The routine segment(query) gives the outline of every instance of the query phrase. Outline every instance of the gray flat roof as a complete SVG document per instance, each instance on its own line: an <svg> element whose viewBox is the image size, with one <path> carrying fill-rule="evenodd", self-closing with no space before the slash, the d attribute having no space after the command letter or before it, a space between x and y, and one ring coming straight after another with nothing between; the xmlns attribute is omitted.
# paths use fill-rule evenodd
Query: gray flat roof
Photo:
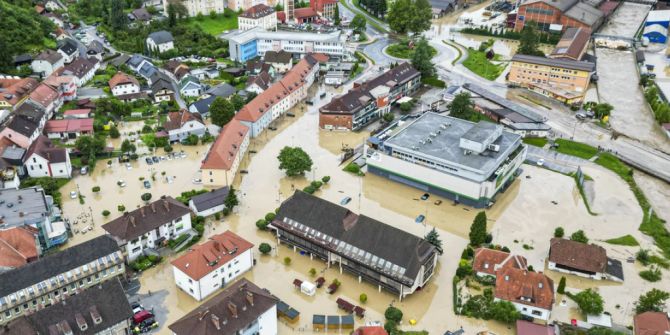
<svg viewBox="0 0 670 335"><path fill-rule="evenodd" d="M525 107L506 99L487 90L477 85L471 83L467 83L462 86L466 89L496 104L508 109L521 115L535 122L545 122L546 118L539 114Z"/></svg>
<svg viewBox="0 0 670 335"><path fill-rule="evenodd" d="M501 146L497 152L488 150L479 155L475 154L464 155L464 151L460 146L460 139L475 127L476 123L434 113L428 112L418 118L392 135L383 145L409 152L417 152L429 157L459 166L481 171L485 174L497 168L499 164L520 142L520 135L503 130L502 135L492 143ZM423 144L419 142L429 137L429 133L436 133L442 131L436 136L431 138L432 142ZM480 126L478 131L484 132L487 126ZM446 129L442 129L441 125L446 123L450 124ZM497 125L493 124L491 130Z"/></svg>
<svg viewBox="0 0 670 335"><path fill-rule="evenodd" d="M569 60L565 59L556 59L527 55L517 54L512 57L512 62L516 61L542 65L558 67L576 70L588 71L591 72L595 71L595 64L590 62Z"/></svg>
<svg viewBox="0 0 670 335"><path fill-rule="evenodd" d="M487 122L480 122L475 124L468 130L462 135L462 138L479 143L484 141L489 138L489 137L494 130L499 127L503 127L493 123Z"/></svg>
<svg viewBox="0 0 670 335"><path fill-rule="evenodd" d="M0 214L3 223L12 226L35 223L43 221L49 212L48 206L42 189L35 187L21 189L7 189L0 191Z"/></svg>

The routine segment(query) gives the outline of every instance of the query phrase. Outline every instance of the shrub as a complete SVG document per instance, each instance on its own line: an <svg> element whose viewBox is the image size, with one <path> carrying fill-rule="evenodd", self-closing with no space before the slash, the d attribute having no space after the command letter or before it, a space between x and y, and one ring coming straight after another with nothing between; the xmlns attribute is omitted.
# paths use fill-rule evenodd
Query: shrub
<svg viewBox="0 0 670 335"><path fill-rule="evenodd" d="M329 176L324 176L324 178L323 176L321 180L324 184L328 184L329 180L330 182L331 177Z"/></svg>
<svg viewBox="0 0 670 335"><path fill-rule="evenodd" d="M554 232L554 237L559 238L565 237L564 236L564 228L560 227L557 227Z"/></svg>
<svg viewBox="0 0 670 335"><path fill-rule="evenodd" d="M124 212L126 208L125 207L124 205L119 205L118 204L117 209L120 212Z"/></svg>
<svg viewBox="0 0 670 335"><path fill-rule="evenodd" d="M148 202L152 197L151 193L145 193L141 195L141 199L146 202Z"/></svg>
<svg viewBox="0 0 670 335"><path fill-rule="evenodd" d="M95 186L92 188L92 192L96 193L99 192L100 192L101 188L99 186Z"/></svg>
<svg viewBox="0 0 670 335"><path fill-rule="evenodd" d="M559 282L557 290L558 293L563 294L565 293L566 279L564 276L562 276Z"/></svg>
<svg viewBox="0 0 670 335"><path fill-rule="evenodd" d="M503 246L501 249L501 251L505 252L510 253L511 251L507 246Z"/></svg>
<svg viewBox="0 0 670 335"><path fill-rule="evenodd" d="M392 306L391 306L386 309L384 314L386 319L393 322L398 323L402 320L403 314L403 312L399 309Z"/></svg>
<svg viewBox="0 0 670 335"><path fill-rule="evenodd" d="M457 269L456 276L462 279L463 278L471 274L472 274L473 270L472 267L469 262L465 259L461 259L459 263L459 265Z"/></svg>
<svg viewBox="0 0 670 335"><path fill-rule="evenodd" d="M268 243L261 243L259 246L259 251L263 254L267 254L271 252L272 248Z"/></svg>
<svg viewBox="0 0 670 335"><path fill-rule="evenodd" d="M111 214L109 210L103 210L102 213L103 216L106 217L110 215Z"/></svg>
<svg viewBox="0 0 670 335"><path fill-rule="evenodd" d="M365 293L361 293L359 297L359 301L362 303L366 303L368 299L367 295Z"/></svg>
<svg viewBox="0 0 670 335"><path fill-rule="evenodd" d="M317 271L315 268L311 268L309 271L310 276L314 277L316 275Z"/></svg>
<svg viewBox="0 0 670 335"><path fill-rule="evenodd" d="M215 220L220 220L221 218L221 214L222 213L218 212L213 216L215 216Z"/></svg>
<svg viewBox="0 0 670 335"><path fill-rule="evenodd" d="M283 261L286 266L287 264L287 266L291 264L291 260L292 261L290 257L285 257Z"/></svg>
<svg viewBox="0 0 670 335"><path fill-rule="evenodd" d="M572 234L570 238L571 240L583 243L588 243L589 239L588 238L585 234L583 230L578 230Z"/></svg>
<svg viewBox="0 0 670 335"><path fill-rule="evenodd" d="M640 272L639 275L644 279L650 282L656 282L661 280L662 276L661 270L656 267L652 266L649 270L645 270Z"/></svg>
<svg viewBox="0 0 670 335"><path fill-rule="evenodd" d="M384 328L388 334L396 334L398 333L397 329L397 325L396 322L389 320L387 320L384 325Z"/></svg>
<svg viewBox="0 0 670 335"><path fill-rule="evenodd" d="M270 222L274 220L276 216L276 214L272 212L270 212L266 214L264 219L266 220L264 221Z"/></svg>
<svg viewBox="0 0 670 335"><path fill-rule="evenodd" d="M313 188L318 189L323 185L322 182L318 181L312 181L310 184Z"/></svg>
<svg viewBox="0 0 670 335"><path fill-rule="evenodd" d="M259 219L256 223L257 228L261 230L265 230L267 229L268 223L267 221L263 219Z"/></svg>
<svg viewBox="0 0 670 335"><path fill-rule="evenodd" d="M310 185L306 187L302 190L305 192L309 194L313 194L316 190L313 186Z"/></svg>

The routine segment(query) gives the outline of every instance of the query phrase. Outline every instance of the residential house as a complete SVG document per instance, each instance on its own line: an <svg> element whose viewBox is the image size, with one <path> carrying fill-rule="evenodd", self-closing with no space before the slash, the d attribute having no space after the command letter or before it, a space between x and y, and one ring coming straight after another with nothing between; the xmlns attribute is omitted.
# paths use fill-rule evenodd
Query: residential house
<svg viewBox="0 0 670 335"><path fill-rule="evenodd" d="M512 57L510 71L507 79L509 83L527 88L565 103L573 103L582 101L589 84L592 76L595 72L595 64L590 62L582 61L576 61L569 59L556 59L534 56L517 54Z"/></svg>
<svg viewBox="0 0 670 335"><path fill-rule="evenodd" d="M62 141L75 140L80 136L85 135L93 135L94 130L93 127L93 118L76 118L74 119L67 119L51 120L47 121L44 130L44 132L49 139L58 139Z"/></svg>
<svg viewBox="0 0 670 335"><path fill-rule="evenodd" d="M156 80L151 83L151 88L152 94L156 103L160 103L162 101L169 101L173 99L174 94L174 90L172 82L169 79L162 76L158 76Z"/></svg>
<svg viewBox="0 0 670 335"><path fill-rule="evenodd" d="M42 83L30 93L29 98L27 103L37 106L44 111L46 115L46 120L52 117L55 110L57 110L62 104L62 100L60 95L58 91L51 86L44 83Z"/></svg>
<svg viewBox="0 0 670 335"><path fill-rule="evenodd" d="M250 270L254 263L252 249L254 245L232 232L228 230L220 234L213 235L204 243L191 247L185 254L171 262L173 269L174 279L177 286L198 301L201 301L245 273Z"/></svg>
<svg viewBox="0 0 670 335"><path fill-rule="evenodd" d="M117 72L108 82L112 95L116 97L122 98L129 95L137 95L140 91L140 84L138 80L132 76L129 75L122 72Z"/></svg>
<svg viewBox="0 0 670 335"><path fill-rule="evenodd" d="M74 109L72 110L68 110L63 113L64 118L67 119L85 119L90 117L91 113L91 109Z"/></svg>
<svg viewBox="0 0 670 335"><path fill-rule="evenodd" d="M513 255L508 252L492 249L482 247L475 250L473 263L472 267L474 272L479 276L491 276L496 277L496 273L501 269L506 268L513 268L525 270L527 269L527 261L525 257L517 255Z"/></svg>
<svg viewBox="0 0 670 335"><path fill-rule="evenodd" d="M105 49L101 42L97 40L92 40L87 46L87 50L86 52L89 57L97 58L96 59L101 62L105 53Z"/></svg>
<svg viewBox="0 0 670 335"><path fill-rule="evenodd" d="M197 97L201 95L203 87L198 79L192 76L184 76L179 83L179 88L181 96L192 97Z"/></svg>
<svg viewBox="0 0 670 335"><path fill-rule="evenodd" d="M231 186L240 164L249 145L250 139L249 128L238 120L234 119L224 126L202 162L201 169L203 184L207 186Z"/></svg>
<svg viewBox="0 0 670 335"><path fill-rule="evenodd" d="M548 269L551 270L571 274L596 280L610 280L620 282L624 281L622 265L620 261L607 257L606 251L603 247L593 244L589 244L561 238L552 238L550 242L550 246L548 262Z"/></svg>
<svg viewBox="0 0 670 335"><path fill-rule="evenodd" d="M665 312L657 312L649 311L636 315L634 318L634 335L665 335L670 334L670 322L668 314Z"/></svg>
<svg viewBox="0 0 670 335"><path fill-rule="evenodd" d="M553 280L542 273L530 271L509 267L498 270L496 280L494 296L496 300L510 301L522 315L528 317L545 321L549 320L554 301L554 293Z"/></svg>
<svg viewBox="0 0 670 335"><path fill-rule="evenodd" d="M118 279L105 281L78 294L70 296L64 295L61 303L55 303L51 306L26 315L9 323L5 329L0 329L0 335L55 334L93 334L98 335L127 334L132 333L132 321L133 311L128 301L122 285Z"/></svg>
<svg viewBox="0 0 670 335"><path fill-rule="evenodd" d="M242 31L248 30L256 27L260 27L265 30L277 30L277 14L273 8L262 3L251 7L238 16L238 29Z"/></svg>
<svg viewBox="0 0 670 335"><path fill-rule="evenodd" d="M328 267L336 266L351 273L360 280L364 280L395 293L400 300L426 286L433 275L437 262L437 252L434 246L424 239L361 214L355 214L346 208L298 190L281 204L276 216L269 226L275 232L279 243L286 243L307 253L311 257L315 256L326 261Z"/></svg>
<svg viewBox="0 0 670 335"><path fill-rule="evenodd" d="M272 85L272 79L270 75L266 72L261 72L260 74L253 76L249 76L247 82L245 91L250 92L254 92L258 95L267 89Z"/></svg>
<svg viewBox="0 0 670 335"><path fill-rule="evenodd" d="M576 61L580 61L586 52L591 36L591 30L588 28L579 27L577 28L570 28L566 29L561 38L552 51L548 56L549 58L558 59L566 59Z"/></svg>
<svg viewBox="0 0 670 335"><path fill-rule="evenodd" d="M46 77L50 75L55 71L63 66L64 66L64 58L62 54L56 51L50 50L45 50L35 57L31 64L33 72L43 77Z"/></svg>
<svg viewBox="0 0 670 335"><path fill-rule="evenodd" d="M74 101L77 97L77 83L75 77L70 75L59 75L57 70L57 72L53 73L42 82L56 90L59 96L62 101Z"/></svg>
<svg viewBox="0 0 670 335"><path fill-rule="evenodd" d="M160 247L168 240L173 239L191 229L191 212L188 207L171 197L165 197L127 213L101 226L103 229L117 241L127 261L131 262L143 254L145 249L156 249Z"/></svg>
<svg viewBox="0 0 670 335"><path fill-rule="evenodd" d="M5 76L0 76L0 110L10 111L21 102L39 85L38 81L32 78L24 78Z"/></svg>
<svg viewBox="0 0 670 335"><path fill-rule="evenodd" d="M225 99L227 99L237 92L237 91L234 87L229 84L225 83L220 84L212 87L205 92L204 96L207 97L212 97L210 96L217 97L221 97Z"/></svg>
<svg viewBox="0 0 670 335"><path fill-rule="evenodd" d="M17 226L7 229L0 230L0 273L26 265L27 263L36 261L42 252L38 236L39 230L30 226Z"/></svg>
<svg viewBox="0 0 670 335"><path fill-rule="evenodd" d="M193 196L189 201L189 207L195 214L197 216L207 217L223 211L225 207L225 202L230 190L227 186L226 186L204 193Z"/></svg>
<svg viewBox="0 0 670 335"><path fill-rule="evenodd" d="M78 47L77 42L72 39L68 38L60 41L59 46L57 50L63 57L65 64L68 64L75 60L79 55L79 51Z"/></svg>
<svg viewBox="0 0 670 335"><path fill-rule="evenodd" d="M324 78L324 82L326 85L330 85L337 86L342 85L349 77L345 72L341 71L329 71L325 74Z"/></svg>
<svg viewBox="0 0 670 335"><path fill-rule="evenodd" d="M138 54L135 54L127 60L126 64L129 68L135 72L138 72L141 67L146 63L148 63L152 65L150 61L148 60L143 56Z"/></svg>
<svg viewBox="0 0 670 335"><path fill-rule="evenodd" d="M459 1L455 0L430 0L432 15L434 20L443 16L447 13L455 9L458 5Z"/></svg>
<svg viewBox="0 0 670 335"><path fill-rule="evenodd" d="M534 22L541 31L564 31L569 27L577 28L579 27L588 28L592 31L596 31L603 23L605 14L590 3L577 0L529 0L520 4L517 9L516 20L514 26L514 31L521 31L526 22Z"/></svg>
<svg viewBox="0 0 670 335"><path fill-rule="evenodd" d="M267 72L271 77L275 77L276 73L276 72L272 65L268 63L260 61L255 61L249 60L251 61L247 61L246 65L247 73L250 76L257 75L263 72Z"/></svg>
<svg viewBox="0 0 670 335"><path fill-rule="evenodd" d="M31 178L32 177L72 178L72 166L68 150L64 148L55 147L47 137L40 134L28 149L25 158L24 164L28 174Z"/></svg>
<svg viewBox="0 0 670 335"><path fill-rule="evenodd" d="M553 335L557 334L556 329L559 326L555 325L543 325L523 320L516 320L516 335Z"/></svg>
<svg viewBox="0 0 670 335"><path fill-rule="evenodd" d="M16 113L0 132L0 138L4 137L21 148L27 149L38 136L41 132L42 120L44 120L45 112L29 103L25 103L20 106L18 110L23 111L21 112L28 111L31 113Z"/></svg>
<svg viewBox="0 0 670 335"><path fill-rule="evenodd" d="M416 92L421 85L420 80L421 74L408 63L402 63L379 76L369 81L361 83L355 83L353 88L344 94L333 98L330 102L319 109L319 125L321 129L336 130L358 130L389 112L391 104L404 97L410 96Z"/></svg>
<svg viewBox="0 0 670 335"><path fill-rule="evenodd" d="M302 59L280 80L258 95L243 107L235 116L235 118L251 129L251 137L257 137L271 122L294 106L307 96L307 91L314 81L319 71L318 62L311 55L307 55Z"/></svg>
<svg viewBox="0 0 670 335"><path fill-rule="evenodd" d="M219 77L220 75L219 69L215 66L212 66L208 67L191 69L189 72L190 75L200 80L210 79L214 79Z"/></svg>
<svg viewBox="0 0 670 335"><path fill-rule="evenodd" d="M17 146L8 139L3 137L4 138L0 138L0 190L11 189L18 189L21 183L19 177L21 175L25 175L25 170L23 167L23 160L26 150Z"/></svg>
<svg viewBox="0 0 670 335"><path fill-rule="evenodd" d="M167 70L170 74L174 76L177 81L179 81L185 76L189 74L190 70L189 66L180 62L176 60L170 60L164 64L163 68ZM198 79L202 79L204 78L200 78Z"/></svg>
<svg viewBox="0 0 670 335"><path fill-rule="evenodd" d="M171 33L167 31L157 31L159 32L154 32L149 35L146 40L147 45L148 49L159 53L163 53L168 51L174 49L174 39Z"/></svg>
<svg viewBox="0 0 670 335"><path fill-rule="evenodd" d="M209 109L212 103L216 97L214 96L209 96L207 97L199 100L193 103L189 106L189 111L192 113L196 113L200 114L203 118L207 117L209 114Z"/></svg>
<svg viewBox="0 0 670 335"><path fill-rule="evenodd" d="M117 281L117 276L124 276L125 272L123 257L116 242L108 236L100 236L90 240L70 247L42 258L18 268L0 274L0 280L3 284L0 288L0 325L4 325L11 321L24 315L43 310L51 305L59 304L64 299L71 299L76 295L80 295L86 290L90 290L106 281ZM56 309L66 309L64 305Z"/></svg>
<svg viewBox="0 0 670 335"><path fill-rule="evenodd" d="M60 29L64 28L65 23L63 17L56 13L48 12L41 15L41 16L47 19L53 23L56 27Z"/></svg>
<svg viewBox="0 0 670 335"><path fill-rule="evenodd" d="M335 11L335 7L337 6L338 0L310 0L310 7L319 15L328 18L334 18Z"/></svg>
<svg viewBox="0 0 670 335"><path fill-rule="evenodd" d="M307 7L303 8L296 8L294 11L294 15L295 23L298 24L302 24L315 22L319 17L319 16L315 10L311 8Z"/></svg>
<svg viewBox="0 0 670 335"><path fill-rule="evenodd" d="M25 54L20 54L13 57L13 65L18 68L22 67L23 66L30 66L30 63L31 65L33 59L32 55L28 53L23 53Z"/></svg>
<svg viewBox="0 0 670 335"><path fill-rule="evenodd" d="M221 334L225 328L225 333L237 334L277 335L277 304L279 300L268 291L258 287L246 279L242 278L183 317L168 326L174 335L202 335Z"/></svg>
<svg viewBox="0 0 670 335"><path fill-rule="evenodd" d="M201 137L207 132L207 128L204 123L200 114L188 112L190 111L183 109L179 111L168 113L167 119L163 126L168 133L170 142L185 141L190 135L194 135Z"/></svg>
<svg viewBox="0 0 670 335"><path fill-rule="evenodd" d="M95 58L91 57L87 58L82 57L78 58L71 63L64 66L61 74L69 75L73 75L75 77L75 81L78 87L84 86L87 82L91 80L95 74L95 73L100 67L100 62Z"/></svg>
<svg viewBox="0 0 670 335"><path fill-rule="evenodd" d="M164 78L169 81L170 79L168 76L159 71L157 67L155 67L152 63L148 62L144 62L136 73L148 80L149 84L153 84L158 78Z"/></svg>
<svg viewBox="0 0 670 335"><path fill-rule="evenodd" d="M152 15L149 13L147 9L143 7L143 8L134 9L130 14L136 21L140 21L144 23L148 23L152 19Z"/></svg>
<svg viewBox="0 0 670 335"><path fill-rule="evenodd" d="M358 328L350 335L389 335L384 328L385 327L379 326L363 326Z"/></svg>
<svg viewBox="0 0 670 335"><path fill-rule="evenodd" d="M265 63L270 64L277 72L281 73L285 73L291 69L293 65L293 59L292 54L283 50L278 51L267 51L265 54L263 59Z"/></svg>

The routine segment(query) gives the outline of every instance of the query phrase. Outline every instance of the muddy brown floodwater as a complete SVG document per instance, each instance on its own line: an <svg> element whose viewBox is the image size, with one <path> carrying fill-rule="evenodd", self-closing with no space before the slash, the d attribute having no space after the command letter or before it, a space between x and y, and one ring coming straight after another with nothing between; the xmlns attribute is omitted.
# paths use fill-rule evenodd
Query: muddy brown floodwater
<svg viewBox="0 0 670 335"><path fill-rule="evenodd" d="M322 100L316 97L314 107L300 104L294 108L295 118L284 117L276 121L277 131L267 131L252 142L248 153L241 166L249 174L236 176L235 184L241 201L234 213L219 222L208 221L205 232L206 237L230 229L256 245L266 241L275 247L272 255L262 256L256 252L257 265L244 276L268 290L302 313L299 322L293 325L280 324L280 334L311 333L312 314L341 314L335 302L339 296L357 305L361 292L368 295L365 320L356 319L356 326L362 325L367 321L383 321L384 309L392 303L404 311L403 330L427 330L432 334L440 334L449 329L464 327L468 335L487 329L497 334L513 334L513 330L500 323L463 318L454 315L452 300L452 281L462 250L467 244L467 233L477 211L431 195L428 201L417 200L423 192L370 174L360 177L342 171L340 156L342 146L357 147L369 134L360 133L319 131L318 126L318 107L332 98L333 91L326 88L327 96ZM338 204L346 195L354 199L346 206L353 211L364 214L419 236L436 226L445 250L432 281L421 291L399 302L396 296L385 291L378 292L377 288L346 273L342 274L335 268L327 269L324 262L301 255L285 245L277 245L276 240L270 233L256 230L255 221L274 209L297 189L301 189L315 178L319 179L327 174L332 180L315 194ZM577 227L587 229L587 233L608 238L624 230L642 215L633 207L625 204L633 199L632 194L614 175L593 170L587 172L595 179L596 209L606 211L603 206L619 208L621 223L615 222L613 215L589 216L574 189L572 178L524 164L524 174L503 194L498 197L495 205L487 213L496 242L507 245L515 251L528 256L531 262L539 262L546 253L546 245L555 226L564 225L567 232ZM141 204L140 194L146 192L139 180L141 176L151 180L152 171L157 173L150 190L155 199L164 194L175 196L183 191L201 188L191 182L198 175L199 163L206 151L206 146L190 147L175 146L175 151L186 150L187 158L161 162L148 167L142 158L129 170L115 162L109 169L103 159L91 176L77 176L62 189L65 195L78 187L86 197L84 206L75 199L64 199L64 211L67 217L75 218L84 212L93 211L93 229L85 234L75 234L68 247L104 233L99 225L107 220L100 213L105 209L111 211L110 219L119 216L116 205L123 204L130 210ZM169 262L177 256L172 255L157 266L140 274L140 293L164 294L168 314L158 333L168 334L167 326L197 306L197 302L176 288ZM302 177L288 178L278 167L277 154L286 145L302 147L314 161L314 169ZM320 289L314 297L308 297L293 289L292 279L313 280L308 273L312 267L320 272L329 282L336 278L342 282L341 289L332 297ZM524 250L511 239L533 242L535 250ZM162 171L177 177L173 184L167 184L161 176ZM426 226L413 223L418 214L426 215ZM102 187L100 195L93 195L90 189L97 184ZM630 291L631 297L639 291L637 281L633 279L635 286ZM115 183L121 178L128 186L120 189ZM80 230L91 224L79 222L74 228ZM283 265L283 258L288 256L293 260L289 266ZM314 88L310 91L317 97L324 89ZM613 225L624 226L606 234ZM409 319L416 319L417 325L409 326ZM639 235L635 234L643 243L650 243ZM438 199L443 200L440 206L433 204ZM559 200L557 205L550 204L551 200ZM635 277L628 269L626 274Z"/></svg>

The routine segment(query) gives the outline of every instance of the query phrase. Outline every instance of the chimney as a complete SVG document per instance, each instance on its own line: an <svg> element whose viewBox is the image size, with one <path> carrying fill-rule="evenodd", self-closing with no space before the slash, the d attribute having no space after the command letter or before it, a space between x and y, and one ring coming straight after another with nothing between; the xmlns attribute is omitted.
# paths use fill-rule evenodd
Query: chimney
<svg viewBox="0 0 670 335"><path fill-rule="evenodd" d="M134 216L130 215L129 218L129 220L132 226L135 227L136 227L135 220Z"/></svg>
<svg viewBox="0 0 670 335"><path fill-rule="evenodd" d="M211 317L212 322L218 331L219 330L221 329L220 326L219 318L214 314L212 314Z"/></svg>
<svg viewBox="0 0 670 335"><path fill-rule="evenodd" d="M205 310L204 312L199 312L199 321L202 321L207 314L208 314L209 310Z"/></svg>
<svg viewBox="0 0 670 335"><path fill-rule="evenodd" d="M169 203L167 200L163 200L163 205L167 212L169 212L170 208Z"/></svg>
<svg viewBox="0 0 670 335"><path fill-rule="evenodd" d="M141 216L144 217L145 217L144 207L141 207L140 210Z"/></svg>
<svg viewBox="0 0 670 335"><path fill-rule="evenodd" d="M237 311L237 307L234 303L229 301L228 305L228 309L229 309L233 318L237 318L238 316Z"/></svg>
<svg viewBox="0 0 670 335"><path fill-rule="evenodd" d="M156 214L155 203L151 203L151 209L154 214L155 212Z"/></svg>
<svg viewBox="0 0 670 335"><path fill-rule="evenodd" d="M254 295L250 291L246 291L246 299L249 304L249 305L254 306Z"/></svg>

